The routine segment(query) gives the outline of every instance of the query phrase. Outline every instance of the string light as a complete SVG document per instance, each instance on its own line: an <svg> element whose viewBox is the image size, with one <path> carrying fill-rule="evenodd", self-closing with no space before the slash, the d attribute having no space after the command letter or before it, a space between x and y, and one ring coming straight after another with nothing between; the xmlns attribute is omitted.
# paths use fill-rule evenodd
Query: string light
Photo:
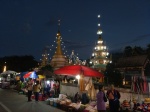
<svg viewBox="0 0 150 112"><path fill-rule="evenodd" d="M51 58L48 59L52 59L51 56L52 58L51 54L52 55L57 52L54 50L53 49L58 47L55 47L57 41L52 41L55 43L50 46L53 47L49 49L50 54L49 52L47 55ZM62 40L61 36L60 38L62 49L64 52L64 54L67 54L65 55L69 57L70 56L66 53L70 53L66 50L66 46L64 44L66 43ZM41 55L45 57L45 55L43 54ZM55 51L54 53L51 52ZM58 37L55 38L58 39ZM77 55L79 55L78 52ZM58 35L58 34L57 33L57 35Z"/></svg>

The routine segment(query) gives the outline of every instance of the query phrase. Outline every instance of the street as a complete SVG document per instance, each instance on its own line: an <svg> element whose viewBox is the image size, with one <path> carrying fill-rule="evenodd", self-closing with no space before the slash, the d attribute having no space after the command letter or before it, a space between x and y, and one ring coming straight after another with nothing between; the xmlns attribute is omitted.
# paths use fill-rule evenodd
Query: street
<svg viewBox="0 0 150 112"><path fill-rule="evenodd" d="M24 95L18 94L16 91L8 89L1 89L0 87L0 112L65 112L56 108L46 104L45 101L43 101L35 102L33 99L32 102L27 102L27 97Z"/></svg>

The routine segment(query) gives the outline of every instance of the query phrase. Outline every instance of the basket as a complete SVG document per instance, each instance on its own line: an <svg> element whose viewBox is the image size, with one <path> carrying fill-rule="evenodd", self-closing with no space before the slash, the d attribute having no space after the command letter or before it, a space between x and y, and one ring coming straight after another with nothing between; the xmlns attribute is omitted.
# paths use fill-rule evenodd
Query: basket
<svg viewBox="0 0 150 112"><path fill-rule="evenodd" d="M54 101L52 100L50 100L50 105L53 106Z"/></svg>

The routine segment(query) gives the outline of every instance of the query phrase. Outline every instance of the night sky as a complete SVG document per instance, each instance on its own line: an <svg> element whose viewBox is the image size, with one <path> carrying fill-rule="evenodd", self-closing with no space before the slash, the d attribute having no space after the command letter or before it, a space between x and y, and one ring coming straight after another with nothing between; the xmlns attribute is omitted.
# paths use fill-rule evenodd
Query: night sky
<svg viewBox="0 0 150 112"><path fill-rule="evenodd" d="M79 58L86 59L90 57L96 41L98 40L97 32L98 26L97 28L98 20L97 15L100 14L101 16L100 22L103 33L102 36L108 47L110 52L118 51L119 52L123 50L125 46L131 45L132 46L139 46L146 47L150 42L150 0L0 0L0 57L16 55L33 55L38 61L41 57L43 49L47 46L46 48L50 54L50 56L54 54L49 50L55 47L52 47L53 44L55 46L54 42L56 38L56 34L58 29L57 22L58 19L61 19L61 25L60 29L65 48L65 49L70 55L72 50L79 54Z"/></svg>

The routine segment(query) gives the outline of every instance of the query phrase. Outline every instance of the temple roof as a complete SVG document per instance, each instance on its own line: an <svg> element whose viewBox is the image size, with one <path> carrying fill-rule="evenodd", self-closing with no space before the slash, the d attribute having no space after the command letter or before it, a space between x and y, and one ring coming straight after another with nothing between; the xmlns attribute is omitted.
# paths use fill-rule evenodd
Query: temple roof
<svg viewBox="0 0 150 112"><path fill-rule="evenodd" d="M134 56L121 58L119 59L116 65L116 68L121 68L134 67L144 67L144 66L148 61L148 56L146 55L140 55L138 56Z"/></svg>

